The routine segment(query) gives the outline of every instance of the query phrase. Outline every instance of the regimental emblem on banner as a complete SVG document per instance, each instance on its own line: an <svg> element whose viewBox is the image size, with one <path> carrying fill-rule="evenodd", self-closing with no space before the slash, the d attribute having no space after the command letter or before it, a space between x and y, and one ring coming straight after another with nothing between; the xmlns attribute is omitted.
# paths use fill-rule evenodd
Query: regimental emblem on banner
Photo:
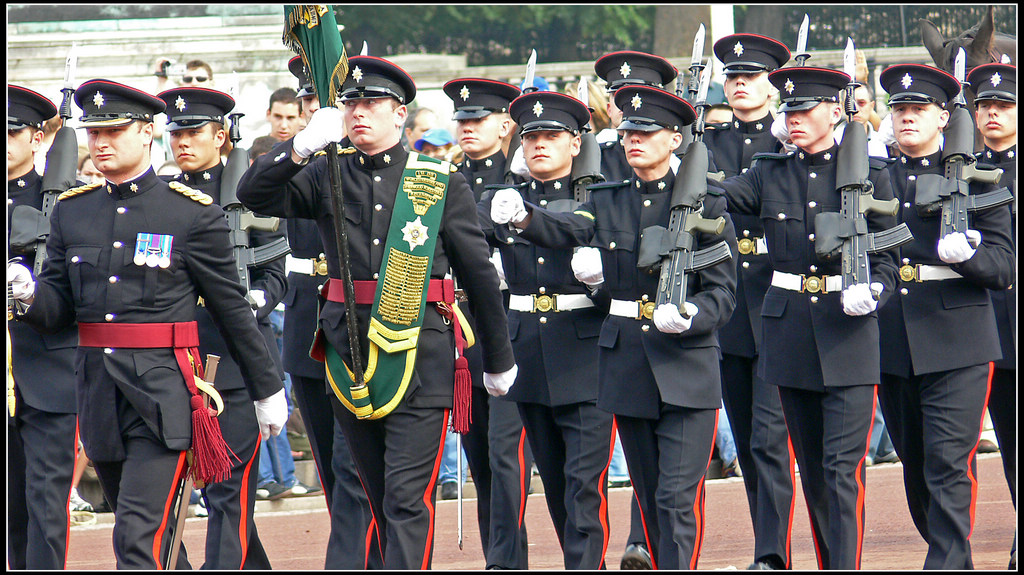
<svg viewBox="0 0 1024 575"><path fill-rule="evenodd" d="M173 240L173 236L139 232L137 236L136 245L133 261L137 266L160 267L165 269L170 266Z"/></svg>
<svg viewBox="0 0 1024 575"><path fill-rule="evenodd" d="M417 217L415 220L408 222L402 229L404 241L408 242L410 251L412 251L416 248L425 244L428 238L428 228L421 222L421 217Z"/></svg>
<svg viewBox="0 0 1024 575"><path fill-rule="evenodd" d="M415 256L393 249L389 253L388 261L379 300L378 311L380 318L393 324L408 326L420 318L422 306L421 301L428 270L429 257Z"/></svg>
<svg viewBox="0 0 1024 575"><path fill-rule="evenodd" d="M414 212L417 216L424 216L428 209L437 203L445 195L446 184L437 180L437 172L430 170L415 170L413 176L404 177L403 189L413 204Z"/></svg>

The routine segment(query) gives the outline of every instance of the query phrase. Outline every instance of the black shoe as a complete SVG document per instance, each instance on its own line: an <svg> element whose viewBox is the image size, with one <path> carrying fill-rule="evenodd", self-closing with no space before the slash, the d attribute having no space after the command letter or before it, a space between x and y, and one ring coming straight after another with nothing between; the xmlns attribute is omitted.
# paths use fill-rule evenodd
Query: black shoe
<svg viewBox="0 0 1024 575"><path fill-rule="evenodd" d="M889 453L876 455L873 460L874 464L887 463L895 463L901 461L895 450L887 452Z"/></svg>
<svg viewBox="0 0 1024 575"><path fill-rule="evenodd" d="M448 481L441 484L441 500L453 500L458 498L458 487L457 482L453 481Z"/></svg>
<svg viewBox="0 0 1024 575"><path fill-rule="evenodd" d="M993 453L999 451L999 448L995 443L990 440L986 439L981 439L978 444L977 453Z"/></svg>
<svg viewBox="0 0 1024 575"><path fill-rule="evenodd" d="M778 564L777 561L772 561L771 558L767 558L756 561L747 567L747 570L782 570L786 568Z"/></svg>
<svg viewBox="0 0 1024 575"><path fill-rule="evenodd" d="M652 570L653 566L650 554L648 550L644 544L636 543L627 544L627 546L621 560L620 567L621 570Z"/></svg>

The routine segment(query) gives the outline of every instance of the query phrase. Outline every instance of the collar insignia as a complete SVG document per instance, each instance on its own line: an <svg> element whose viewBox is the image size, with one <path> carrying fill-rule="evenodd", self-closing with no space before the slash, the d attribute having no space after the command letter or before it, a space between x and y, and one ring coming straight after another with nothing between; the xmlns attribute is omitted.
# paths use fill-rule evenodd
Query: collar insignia
<svg viewBox="0 0 1024 575"><path fill-rule="evenodd" d="M659 190L663 190L666 188L666 184L664 181L660 181L657 186Z"/></svg>
<svg viewBox="0 0 1024 575"><path fill-rule="evenodd" d="M134 192L138 192L139 188L137 184L138 183L132 182L129 188L131 192L136 193Z"/></svg>
<svg viewBox="0 0 1024 575"><path fill-rule="evenodd" d="M18 186L23 188L27 186L26 182L22 179L17 180L17 184Z"/></svg>
<svg viewBox="0 0 1024 575"><path fill-rule="evenodd" d="M202 176L204 180L208 180L207 181L211 180L211 175L208 173L210 172L204 172Z"/></svg>
<svg viewBox="0 0 1024 575"><path fill-rule="evenodd" d="M390 155L386 154L382 158L386 164L390 164L391 163L391 159Z"/></svg>
<svg viewBox="0 0 1024 575"><path fill-rule="evenodd" d="M560 190L562 187L562 183L559 181L555 181L557 182L554 182L553 186L555 190Z"/></svg>

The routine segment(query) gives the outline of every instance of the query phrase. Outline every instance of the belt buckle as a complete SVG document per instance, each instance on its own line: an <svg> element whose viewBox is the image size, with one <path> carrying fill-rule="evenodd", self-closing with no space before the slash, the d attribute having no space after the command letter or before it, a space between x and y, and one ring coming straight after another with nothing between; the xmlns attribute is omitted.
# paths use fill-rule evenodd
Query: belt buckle
<svg viewBox="0 0 1024 575"><path fill-rule="evenodd" d="M905 282L909 282L913 281L920 282L918 267L917 265L906 264L902 266L899 271L900 279Z"/></svg>
<svg viewBox="0 0 1024 575"><path fill-rule="evenodd" d="M637 301L639 314L636 318L638 320L644 319L651 320L653 319L653 313L656 305L654 301Z"/></svg>
<svg viewBox="0 0 1024 575"><path fill-rule="evenodd" d="M756 245L755 240L748 238L742 238L738 240L738 250L740 254L744 255L748 255L753 253Z"/></svg>
<svg viewBox="0 0 1024 575"><path fill-rule="evenodd" d="M817 293L820 291L824 293L825 284L825 280L824 276L820 278L816 276L805 276L801 273L801 293L807 292L812 293Z"/></svg>
<svg viewBox="0 0 1024 575"><path fill-rule="evenodd" d="M538 295L534 294L533 297L534 301L533 302L534 312L540 312L542 313L554 310L554 311L558 311L555 307L555 301L552 296L546 295Z"/></svg>
<svg viewBox="0 0 1024 575"><path fill-rule="evenodd" d="M312 260L313 265L313 269L310 275L312 276L321 275L328 276L328 269L326 259L323 255L317 258Z"/></svg>

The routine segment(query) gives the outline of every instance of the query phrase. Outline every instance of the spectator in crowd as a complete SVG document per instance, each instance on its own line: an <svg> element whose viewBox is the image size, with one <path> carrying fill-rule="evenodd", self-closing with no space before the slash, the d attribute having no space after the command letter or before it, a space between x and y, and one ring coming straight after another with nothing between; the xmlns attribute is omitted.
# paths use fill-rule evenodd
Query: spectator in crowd
<svg viewBox="0 0 1024 575"><path fill-rule="evenodd" d="M279 142L285 141L293 137L300 130L300 106L296 91L291 88L283 87L274 91L270 96L266 119L270 124L270 131L269 135Z"/></svg>

